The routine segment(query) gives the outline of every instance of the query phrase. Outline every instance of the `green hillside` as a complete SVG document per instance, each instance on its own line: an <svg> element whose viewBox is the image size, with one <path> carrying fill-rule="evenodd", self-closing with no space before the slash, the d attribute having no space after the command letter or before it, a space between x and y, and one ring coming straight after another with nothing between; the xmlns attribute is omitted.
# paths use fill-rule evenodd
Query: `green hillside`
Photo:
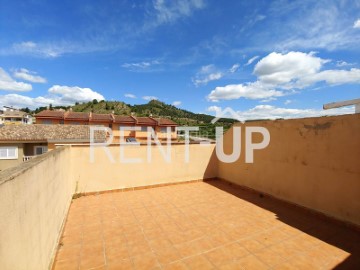
<svg viewBox="0 0 360 270"><path fill-rule="evenodd" d="M77 103L73 106L65 107L56 107L50 105L50 109L59 109L61 108L67 110L71 107L73 111L78 112L108 113L113 113L119 115L129 115L133 113L136 116L142 116L163 117L168 118L180 125L185 126L199 126L201 131L196 134L200 137L206 137L215 138L215 126L223 126L225 131L235 122L238 121L231 119L220 119L215 125L210 123L214 116L203 114L198 114L185 110L176 107L157 100L152 100L146 104L136 105L132 105L117 101L101 101L93 100L95 101L84 103ZM47 108L45 107L40 107L33 111L33 113L37 113Z"/></svg>

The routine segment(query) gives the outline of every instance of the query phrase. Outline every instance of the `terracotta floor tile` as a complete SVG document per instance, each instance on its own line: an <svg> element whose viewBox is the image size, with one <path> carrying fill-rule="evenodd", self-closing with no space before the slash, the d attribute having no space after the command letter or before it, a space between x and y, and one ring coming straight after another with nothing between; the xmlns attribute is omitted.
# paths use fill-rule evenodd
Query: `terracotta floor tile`
<svg viewBox="0 0 360 270"><path fill-rule="evenodd" d="M248 255L249 253L249 251L236 242L234 243L228 244L223 247L223 250L230 255L233 260L236 260L243 257Z"/></svg>
<svg viewBox="0 0 360 270"><path fill-rule="evenodd" d="M248 255L250 256L247 256L238 260L238 263L241 265L242 269L246 270L269 269L265 264L253 255Z"/></svg>
<svg viewBox="0 0 360 270"><path fill-rule="evenodd" d="M244 247L250 252L253 253L260 250L264 248L265 246L259 242L253 239L244 239L237 242Z"/></svg>
<svg viewBox="0 0 360 270"><path fill-rule="evenodd" d="M125 246L109 246L105 248L105 252L106 260L109 261L122 259L126 259L130 256L128 248Z"/></svg>
<svg viewBox="0 0 360 270"><path fill-rule="evenodd" d="M253 254L256 256L256 257L267 265L271 267L273 267L282 263L286 260L281 255L276 252L275 252L268 248L264 248L264 249Z"/></svg>
<svg viewBox="0 0 360 270"><path fill-rule="evenodd" d="M188 268L185 263L181 261L179 261L163 266L163 268L161 269L168 270L188 270Z"/></svg>
<svg viewBox="0 0 360 270"><path fill-rule="evenodd" d="M221 247L214 250L208 252L204 254L205 256L214 266L219 267L222 265L223 265L232 261L232 255L226 252L224 248L222 247Z"/></svg>
<svg viewBox="0 0 360 270"><path fill-rule="evenodd" d="M86 257L83 253L80 259L80 270L85 269L89 269L103 266L105 265L105 261L104 254L93 254L89 253L91 254L86 254Z"/></svg>
<svg viewBox="0 0 360 270"><path fill-rule="evenodd" d="M160 234L159 237L154 239L148 240L148 242L150 246L153 250L161 249L166 247L173 246L173 244L167 239Z"/></svg>
<svg viewBox="0 0 360 270"><path fill-rule="evenodd" d="M205 256L201 255L195 255L197 256L190 257L183 260L190 270L191 269L195 270L202 269L214 269L214 266Z"/></svg>
<svg viewBox="0 0 360 270"><path fill-rule="evenodd" d="M129 259L118 259L120 260L115 260L107 263L107 269L110 270L128 270L135 269L131 260Z"/></svg>
<svg viewBox="0 0 360 270"><path fill-rule="evenodd" d="M161 249L158 249L154 252L157 258L159 263L163 265L168 264L181 259L182 257L177 249L176 249L172 246L168 246L170 247L165 247Z"/></svg>
<svg viewBox="0 0 360 270"><path fill-rule="evenodd" d="M73 260L57 261L56 261L54 266L54 270L78 270L79 268L79 260L77 259Z"/></svg>
<svg viewBox="0 0 360 270"><path fill-rule="evenodd" d="M150 253L143 254L139 256L131 258L135 269L143 270L154 269L160 267L158 260L154 253L150 252Z"/></svg>
<svg viewBox="0 0 360 270"><path fill-rule="evenodd" d="M105 269L134 269L152 265L154 268L171 269L207 269L213 266L225 269L266 269L270 267L274 269L332 269L340 266L346 269L358 269L360 262L360 233L341 225L326 221L297 208L266 197L262 199L256 194L216 181L205 183L196 183L81 197L72 202L60 242L55 269L77 269L78 262L82 269L90 268ZM141 260L143 254L150 254L145 260Z"/></svg>
<svg viewBox="0 0 360 270"><path fill-rule="evenodd" d="M140 244L128 245L128 249L129 251L130 257L135 257L145 253L148 253L152 251L150 247L147 243L142 243Z"/></svg>
<svg viewBox="0 0 360 270"><path fill-rule="evenodd" d="M70 246L63 246L57 250L56 260L60 261L63 260L75 260L79 259L81 250L81 245L74 245Z"/></svg>

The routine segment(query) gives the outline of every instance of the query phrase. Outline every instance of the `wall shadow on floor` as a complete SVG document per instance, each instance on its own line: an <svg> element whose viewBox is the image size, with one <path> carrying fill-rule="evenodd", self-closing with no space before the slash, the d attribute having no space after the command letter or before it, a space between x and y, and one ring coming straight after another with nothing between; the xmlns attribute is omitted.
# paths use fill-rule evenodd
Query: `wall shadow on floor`
<svg viewBox="0 0 360 270"><path fill-rule="evenodd" d="M209 180L206 183L224 191L264 209L276 214L277 219L299 230L331 245L341 249L352 254L334 268L338 270L349 269L360 269L360 231L341 223L321 216L306 209L267 196L255 191L251 191L235 185L219 180Z"/></svg>

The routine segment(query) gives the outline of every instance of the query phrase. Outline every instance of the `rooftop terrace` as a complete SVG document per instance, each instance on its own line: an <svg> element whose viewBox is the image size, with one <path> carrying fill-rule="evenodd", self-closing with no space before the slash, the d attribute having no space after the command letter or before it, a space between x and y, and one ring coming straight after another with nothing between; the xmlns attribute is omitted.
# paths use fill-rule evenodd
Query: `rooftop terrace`
<svg viewBox="0 0 360 270"><path fill-rule="evenodd" d="M360 269L360 137L360 114L354 115L288 120L249 122L241 125L241 156L233 162L223 162L216 154L215 144L172 145L168 161L156 145L114 145L104 148L77 144L58 148L15 167L0 171L0 270L91 269L337 269ZM244 156L246 129L255 126L266 128L272 137L267 148L254 150L254 163L247 163ZM234 126L223 137L224 153L231 154L234 149ZM254 133L250 140L255 144L263 141L260 133ZM130 158L137 162L129 163ZM185 158L188 152L189 162Z"/></svg>
<svg viewBox="0 0 360 270"><path fill-rule="evenodd" d="M70 269L335 269L355 269L360 263L360 233L337 223L329 222L300 208L228 184L218 180L192 183L124 192L109 193L78 198L72 202L64 231L56 257L55 270Z"/></svg>

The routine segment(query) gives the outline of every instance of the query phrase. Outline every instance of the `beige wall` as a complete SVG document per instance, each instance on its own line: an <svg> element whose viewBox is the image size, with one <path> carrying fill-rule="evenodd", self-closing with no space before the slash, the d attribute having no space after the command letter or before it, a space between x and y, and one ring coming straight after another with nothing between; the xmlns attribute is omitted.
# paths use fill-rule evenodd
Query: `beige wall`
<svg viewBox="0 0 360 270"><path fill-rule="evenodd" d="M213 153L214 145L203 146L198 144L196 145L189 145L189 154L190 158L189 163L185 163L185 145L173 145L171 153L171 163L166 163L157 146L152 146L152 163L147 162L147 145L137 146L116 146L106 147L114 158L115 163L110 162L102 148L95 148L94 157L94 163L90 163L90 148L81 146L72 146L71 156L71 160L76 161L75 165L71 174L78 187L77 192L90 192L141 186L151 185L163 183L183 182L184 181L215 177L216 175L216 159ZM124 148L124 154L125 158L141 158L143 162L135 164L126 164L120 161L120 147Z"/></svg>
<svg viewBox="0 0 360 270"><path fill-rule="evenodd" d="M291 120L263 121L250 122L242 125L242 138L244 138L244 126L260 126L265 127L269 130L271 137L270 145L265 150L255 150L253 164L244 164L244 143L242 147L241 158L236 162L230 164L219 162L218 167L218 177L274 196L318 211L334 217L360 225L360 114L343 116ZM232 128L225 135L225 153L231 153L232 145ZM260 135L254 137L255 142L262 139Z"/></svg>
<svg viewBox="0 0 360 270"><path fill-rule="evenodd" d="M30 270L49 269L58 241L62 225L69 207L74 189L70 180L70 148L68 147L52 151L14 168L9 169L0 173L0 269L5 270L20 270L25 269Z"/></svg>
<svg viewBox="0 0 360 270"><path fill-rule="evenodd" d="M0 144L0 146L17 146L18 148L18 158L16 159L0 159L0 171L4 170L8 168L13 167L22 163L23 163L24 149L24 144L20 143L12 143L8 144L4 143L2 144Z"/></svg>

